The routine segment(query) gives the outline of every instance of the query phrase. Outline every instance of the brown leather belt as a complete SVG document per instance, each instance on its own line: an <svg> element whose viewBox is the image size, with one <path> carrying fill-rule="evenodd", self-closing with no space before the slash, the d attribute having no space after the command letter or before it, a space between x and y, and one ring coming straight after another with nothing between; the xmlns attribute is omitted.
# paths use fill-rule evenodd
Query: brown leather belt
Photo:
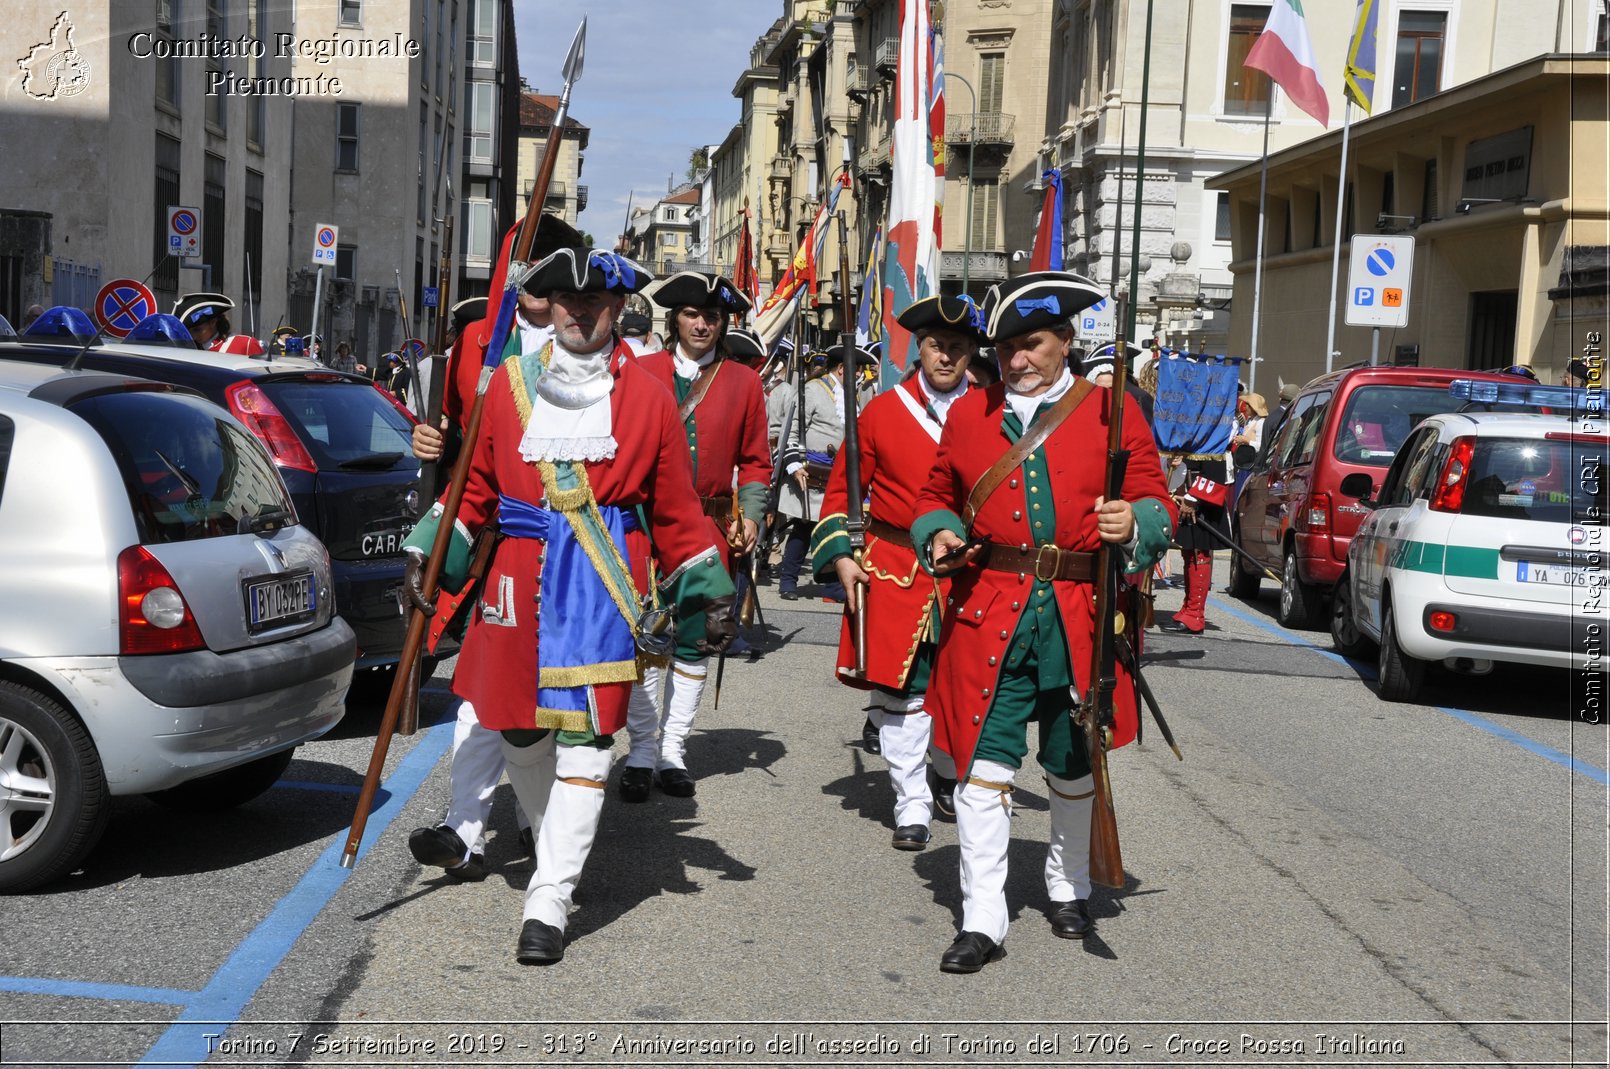
<svg viewBox="0 0 1610 1069"><path fill-rule="evenodd" d="M825 465L814 462L807 462L805 466L807 485L810 490L825 491L832 471L831 465Z"/></svg>
<svg viewBox="0 0 1610 1069"><path fill-rule="evenodd" d="M701 498L702 511L705 515L720 521L727 521L731 518L733 495L727 494Z"/></svg>
<svg viewBox="0 0 1610 1069"><path fill-rule="evenodd" d="M867 522L867 532L880 540L908 549L914 548L909 531L877 519L869 518Z"/></svg>
<svg viewBox="0 0 1610 1069"><path fill-rule="evenodd" d="M1020 547L987 542L987 552L983 555L982 564L987 569L1022 575L1031 575L1040 580L1091 582L1094 576L1095 553L1067 551L1055 545Z"/></svg>

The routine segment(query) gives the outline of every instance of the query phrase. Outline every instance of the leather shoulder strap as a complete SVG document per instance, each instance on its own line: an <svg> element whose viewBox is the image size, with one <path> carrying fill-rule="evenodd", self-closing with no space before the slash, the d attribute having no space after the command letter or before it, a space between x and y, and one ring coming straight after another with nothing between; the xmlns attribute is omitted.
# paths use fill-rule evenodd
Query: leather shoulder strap
<svg viewBox="0 0 1610 1069"><path fill-rule="evenodd" d="M694 412L705 396L718 370L725 362L725 358L719 358L700 371L688 396L679 407L678 412L679 421L685 423Z"/></svg>
<svg viewBox="0 0 1610 1069"><path fill-rule="evenodd" d="M981 476L970 492L962 517L964 524L970 531L978 511L1010 472L1018 468L1030 454L1036 450L1093 390L1095 386L1086 379L1079 378L1063 397L1016 442Z"/></svg>

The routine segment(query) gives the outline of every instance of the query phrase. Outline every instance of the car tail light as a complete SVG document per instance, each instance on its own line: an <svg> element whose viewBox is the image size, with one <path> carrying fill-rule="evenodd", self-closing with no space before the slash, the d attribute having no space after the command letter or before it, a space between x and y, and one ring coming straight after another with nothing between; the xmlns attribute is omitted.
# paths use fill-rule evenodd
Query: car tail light
<svg viewBox="0 0 1610 1069"><path fill-rule="evenodd" d="M420 422L409 408L399 400L394 394L378 381L374 381L372 385L384 397L406 418L411 426Z"/></svg>
<svg viewBox="0 0 1610 1069"><path fill-rule="evenodd" d="M144 546L136 545L123 550L118 559L118 573L120 616L120 654L131 655L178 652L206 648L191 610L165 567Z"/></svg>
<svg viewBox="0 0 1610 1069"><path fill-rule="evenodd" d="M1587 445L1602 446L1605 441L1603 434L1557 431L1545 432L1543 437L1547 440L1556 441L1567 441Z"/></svg>
<svg viewBox="0 0 1610 1069"><path fill-rule="evenodd" d="M230 411L265 444L278 466L316 473L317 465L286 419L263 391L250 381L242 381L229 387L225 392Z"/></svg>
<svg viewBox="0 0 1610 1069"><path fill-rule="evenodd" d="M1431 629L1439 632L1450 633L1456 631L1458 620L1454 613L1441 610L1429 612L1427 621Z"/></svg>
<svg viewBox="0 0 1610 1069"><path fill-rule="evenodd" d="M1429 507L1435 511L1455 513L1461 511L1475 441L1474 437L1464 436L1453 440L1450 456L1437 482Z"/></svg>
<svg viewBox="0 0 1610 1069"><path fill-rule="evenodd" d="M1322 534L1329 532L1331 505L1329 493L1316 493L1309 497L1304 513L1306 527L1310 533Z"/></svg>

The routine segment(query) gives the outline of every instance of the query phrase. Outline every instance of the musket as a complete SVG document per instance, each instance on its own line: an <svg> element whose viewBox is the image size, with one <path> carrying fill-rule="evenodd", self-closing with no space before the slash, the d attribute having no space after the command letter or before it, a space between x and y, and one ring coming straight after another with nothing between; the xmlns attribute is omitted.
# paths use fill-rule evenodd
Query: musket
<svg viewBox="0 0 1610 1069"><path fill-rule="evenodd" d="M453 247L452 242L454 221L450 213L443 221L443 243L439 265L437 318L431 358L431 367L423 419L426 425L433 428L440 427L446 378L450 371L446 337L449 321ZM421 485L432 500L438 495L437 478L438 462L434 460L421 462Z"/></svg>
<svg viewBox="0 0 1610 1069"><path fill-rule="evenodd" d="M837 214L839 240L841 315L840 349L844 356L844 437L842 445L847 496L846 527L852 558L858 567L862 566L866 543L866 525L859 460L859 420L858 411L860 368L855 339L850 290L846 213L841 209ZM855 661L849 672L839 671L842 678L857 681L865 680L867 661L867 585L856 581L846 593L850 612Z"/></svg>
<svg viewBox="0 0 1610 1069"><path fill-rule="evenodd" d="M570 47L563 69L564 86L544 154L509 264L504 292L477 385L474 401L465 429L464 445L454 465L441 516L423 578L423 597L428 602L435 598L442 568L467 483L474 445L478 439L487 389L512 329L519 290L532 271L527 264L557 157L573 84L580 78L583 63L586 25L585 16ZM399 662L355 810L353 822L339 863L344 869L353 867L378 786L390 743L408 687L408 680L420 655L426 628L426 616L413 608Z"/></svg>
<svg viewBox="0 0 1610 1069"><path fill-rule="evenodd" d="M1213 524L1193 518L1192 522L1200 529L1205 531L1221 544L1239 556L1257 572L1277 583L1283 582L1282 577L1260 562L1247 551L1217 529Z"/></svg>
<svg viewBox="0 0 1610 1069"><path fill-rule="evenodd" d="M1119 658L1128 669L1135 684L1136 693L1152 714L1165 741L1179 760L1184 761L1183 755L1153 693L1141 672L1139 660L1127 636L1118 635L1114 636ZM1140 736L1137 730L1137 741Z"/></svg>
<svg viewBox="0 0 1610 1069"><path fill-rule="evenodd" d="M1116 679L1115 606L1120 558L1118 549L1104 539L1097 550L1095 571L1094 632L1084 695L1073 715L1078 726L1084 731L1094 791L1090 840L1090 879L1109 888L1123 888L1124 876L1107 760L1110 742ZM1114 349L1114 379L1108 396L1109 416L1104 501L1120 501L1129 453L1122 448L1122 421L1127 379L1127 352L1121 328Z"/></svg>
<svg viewBox="0 0 1610 1069"><path fill-rule="evenodd" d="M730 552L730 575L735 587L740 567L740 558L737 552L743 541L742 535L744 514L734 493L729 518L729 526L726 536ZM718 654L717 661L713 707L718 709L727 654L727 650L723 648ZM754 595L752 582L749 594Z"/></svg>

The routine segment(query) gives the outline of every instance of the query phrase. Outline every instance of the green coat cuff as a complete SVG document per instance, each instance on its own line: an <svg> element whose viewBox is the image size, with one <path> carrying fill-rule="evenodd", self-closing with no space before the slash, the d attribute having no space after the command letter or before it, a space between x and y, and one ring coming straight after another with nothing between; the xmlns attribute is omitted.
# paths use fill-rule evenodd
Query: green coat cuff
<svg viewBox="0 0 1610 1069"><path fill-rule="evenodd" d="M928 574L934 575L930 551L930 544L934 536L941 530L946 530L965 539L965 525L958 514L948 509L941 509L926 513L916 518L911 529L911 533L920 563Z"/></svg>
<svg viewBox="0 0 1610 1069"><path fill-rule="evenodd" d="M736 493L739 506L745 517L758 525L762 524L767 510L766 506L769 495L769 488L766 484L756 482L740 484L737 488Z"/></svg>
<svg viewBox="0 0 1610 1069"><path fill-rule="evenodd" d="M466 527L455 519L438 582L439 589L456 594L462 590L468 577L472 548L472 540ZM439 501L421 519L403 544L405 550L417 550L428 558L431 553L444 510Z"/></svg>
<svg viewBox="0 0 1610 1069"><path fill-rule="evenodd" d="M1149 568L1165 555L1172 543L1173 530L1168 511L1157 498L1144 498L1132 504L1138 538L1125 573L1133 574Z"/></svg>
<svg viewBox="0 0 1610 1069"><path fill-rule="evenodd" d="M678 569L659 586L661 600L673 608L674 615L680 620L702 613L708 602L723 596L735 596L735 588L715 549L711 548Z"/></svg>
<svg viewBox="0 0 1610 1069"><path fill-rule="evenodd" d="M836 579L835 560L851 555L851 546L847 531L847 517L843 514L836 514L822 518L813 531L811 550L812 572L818 582L829 582Z"/></svg>

